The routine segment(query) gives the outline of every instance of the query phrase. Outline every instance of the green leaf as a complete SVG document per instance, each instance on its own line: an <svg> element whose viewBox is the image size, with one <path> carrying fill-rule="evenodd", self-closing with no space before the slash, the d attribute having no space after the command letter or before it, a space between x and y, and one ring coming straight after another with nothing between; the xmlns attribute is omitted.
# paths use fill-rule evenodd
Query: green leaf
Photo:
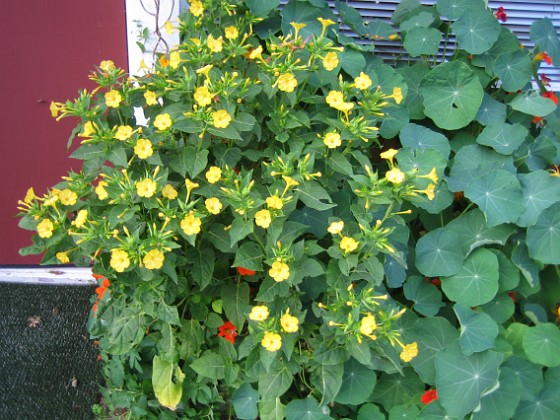
<svg viewBox="0 0 560 420"><path fill-rule="evenodd" d="M224 358L221 354L215 353L211 351L207 351L200 357L194 360L189 366L200 376L214 380L223 379L225 376L225 372L226 362Z"/></svg>
<svg viewBox="0 0 560 420"><path fill-rule="evenodd" d="M120 144L112 148L108 156L108 160L113 163L117 167L128 167L128 161L126 152L123 146Z"/></svg>
<svg viewBox="0 0 560 420"><path fill-rule="evenodd" d="M543 383L543 376L541 367L523 358L513 355L506 360L502 365L502 369L505 368L512 370L520 380L523 386L522 387L521 400L534 400L539 391L542 389Z"/></svg>
<svg viewBox="0 0 560 420"><path fill-rule="evenodd" d="M537 395L529 401L522 401L515 414L515 418L526 418L542 420L546 420L556 418L560 409L560 400L558 397L558 388L560 384L558 378L559 368L550 368L546 370L544 386Z"/></svg>
<svg viewBox="0 0 560 420"><path fill-rule="evenodd" d="M489 315L495 322L501 323L505 322L512 317L515 311L515 304L512 298L506 293L503 293L498 295L491 301L481 307L483 311ZM500 275L501 278L501 272Z"/></svg>
<svg viewBox="0 0 560 420"><path fill-rule="evenodd" d="M384 420L386 419L385 415L381 412L380 408L374 404L367 403L362 405L361 405L358 411L358 415L357 420Z"/></svg>
<svg viewBox="0 0 560 420"><path fill-rule="evenodd" d="M402 105L396 106L391 106L384 108L385 116L378 133L382 137L388 139L392 138L398 135L403 126L409 122L409 117L407 108L401 104Z"/></svg>
<svg viewBox="0 0 560 420"><path fill-rule="evenodd" d="M403 290L406 298L414 302L413 309L424 316L435 316L444 305L442 302L442 295L438 288L427 282L422 278L418 276L412 276L407 279L404 285Z"/></svg>
<svg viewBox="0 0 560 420"><path fill-rule="evenodd" d="M264 395L267 398L276 398L282 396L290 387L294 378L291 372L284 366L280 366L279 368L259 378L258 384L258 388L260 395Z"/></svg>
<svg viewBox="0 0 560 420"><path fill-rule="evenodd" d="M226 128L217 128L213 126L208 126L207 131L211 134L217 137L227 139L239 140L243 140L238 131L235 129L233 124L229 124Z"/></svg>
<svg viewBox="0 0 560 420"><path fill-rule="evenodd" d="M223 305L223 309L225 312L227 319L233 323L238 331L242 330L246 318L245 314L248 312L249 304L249 293L250 295L249 285L245 282L241 282L238 284L230 284L222 285L220 293Z"/></svg>
<svg viewBox="0 0 560 420"><path fill-rule="evenodd" d="M436 5L438 11L441 14L448 17L449 19L454 20L458 19L460 16L466 12L470 12L473 10L477 10L484 9L485 5L484 0L439 0Z"/></svg>
<svg viewBox="0 0 560 420"><path fill-rule="evenodd" d="M422 81L420 85L420 94L422 95L425 114L433 120L438 127L451 130L464 127L474 119L483 100L483 90L478 78L472 70L465 64L459 61L441 63L434 67Z"/></svg>
<svg viewBox="0 0 560 420"><path fill-rule="evenodd" d="M424 385L411 368L405 368L402 373L391 374L383 373L375 386L375 392L372 393L370 401L378 402L382 404L387 412L391 407L411 402L411 396L420 393L424 391Z"/></svg>
<svg viewBox="0 0 560 420"><path fill-rule="evenodd" d="M311 382L317 391L319 391L322 396L320 404L322 406L333 402L341 387L343 381L344 365L341 363L334 365L321 365L315 370L313 372L311 376Z"/></svg>
<svg viewBox="0 0 560 420"><path fill-rule="evenodd" d="M503 358L502 354L494 352L489 350L467 356L462 353L459 345L455 343L440 352L436 358L436 383L439 401L449 415L459 418L463 418L468 413L475 409L478 404L483 393L496 384L499 372L498 368Z"/></svg>
<svg viewBox="0 0 560 420"><path fill-rule="evenodd" d="M447 229L440 228L429 232L419 239L416 246L416 266L421 273L428 277L449 276L458 273L463 264L464 255L456 236L453 232Z"/></svg>
<svg viewBox="0 0 560 420"><path fill-rule="evenodd" d="M253 233L254 229L254 224L251 219L247 221L240 217L236 217L231 224L231 228L229 229L230 245L231 247L237 244L241 240L252 233Z"/></svg>
<svg viewBox="0 0 560 420"><path fill-rule="evenodd" d="M498 325L490 316L482 312L478 312L471 309L471 308L460 303L453 305L453 309L461 325L460 330L460 343L464 354L468 355L490 349L495 347L495 340L498 334Z"/></svg>
<svg viewBox="0 0 560 420"><path fill-rule="evenodd" d="M520 183L516 176L510 172L502 169L497 170L486 173L478 177L465 188L464 195L478 205L484 213L487 221L487 226L492 227L504 223L515 222L523 211L523 196Z"/></svg>
<svg viewBox="0 0 560 420"><path fill-rule="evenodd" d="M544 323L529 328L523 336L523 348L528 358L531 362L543 365L547 367L560 366L560 331L558 327L551 323Z"/></svg>
<svg viewBox="0 0 560 420"><path fill-rule="evenodd" d="M471 54L480 54L489 50L496 41L500 33L500 24L492 12L484 8L471 8L468 13L464 13L460 15L457 21L452 24L452 30L456 35L459 46Z"/></svg>
<svg viewBox="0 0 560 420"><path fill-rule="evenodd" d="M342 378L342 385L339 392L336 396L335 401L342 404L347 404L356 405L364 403L372 393L376 383L376 375L374 371L366 367L351 357L344 365L344 374Z"/></svg>
<svg viewBox="0 0 560 420"><path fill-rule="evenodd" d="M526 246L524 242L519 242L514 248L511 256L511 260L515 265L521 272L528 283L532 287L536 287L540 284L539 277L539 272L541 268L537 262L529 257L528 251Z"/></svg>
<svg viewBox="0 0 560 420"><path fill-rule="evenodd" d="M481 105L475 117L475 120L485 126L492 125L498 125L504 122L506 118L506 113L507 107L505 104L494 99L492 96L485 92Z"/></svg>
<svg viewBox="0 0 560 420"><path fill-rule="evenodd" d="M499 153L505 155L511 155L523 143L528 134L528 129L518 123L513 124L501 123L500 124L488 126L484 128L477 138L477 143L491 147Z"/></svg>
<svg viewBox="0 0 560 420"><path fill-rule="evenodd" d="M192 269L192 274L196 283L200 286L201 290L205 289L210 283L212 279L216 260L214 252L211 248L207 247L201 250L194 248L189 249L187 255L189 259L193 264Z"/></svg>
<svg viewBox="0 0 560 420"><path fill-rule="evenodd" d="M263 271L263 267L262 262L264 255L262 250L260 246L254 242L246 242L241 245L236 253L235 260L232 266L235 267L243 267L250 270L257 271Z"/></svg>
<svg viewBox="0 0 560 420"><path fill-rule="evenodd" d="M285 406L281 402L280 398L276 398L272 400L265 400L259 402L259 413L261 420L283 420L285 417Z"/></svg>
<svg viewBox="0 0 560 420"><path fill-rule="evenodd" d="M481 246L494 244L499 245L505 245L508 239L516 230L510 225L500 225L488 228L483 212L478 209L475 209L463 214L450 222L446 228L454 232L458 237L459 242L466 255L470 254L473 250Z"/></svg>
<svg viewBox="0 0 560 420"><path fill-rule="evenodd" d="M193 146L188 146L183 149L183 161L187 172L191 178L194 178L202 172L206 167L208 163L208 150L204 149L197 152Z"/></svg>
<svg viewBox="0 0 560 420"><path fill-rule="evenodd" d="M337 19L328 7L318 7L306 1L291 1L283 7L281 12L282 18L282 30L285 35L294 31L290 23L304 23L308 25L301 29L299 33L303 39L305 39L313 35L320 35L322 28L322 24L316 19L319 17L330 19L336 22ZM322 0L321 0L321 4L327 4Z"/></svg>
<svg viewBox="0 0 560 420"><path fill-rule="evenodd" d="M517 51L506 53L499 56L493 64L493 70L501 79L503 89L509 92L515 92L525 87L525 85L532 79L532 62L525 50L517 50Z"/></svg>
<svg viewBox="0 0 560 420"><path fill-rule="evenodd" d="M114 319L109 331L110 343L110 352L114 355L121 355L127 353L129 350L140 342L144 336L145 330L145 316L132 308L127 308L116 318Z"/></svg>
<svg viewBox="0 0 560 420"><path fill-rule="evenodd" d="M560 67L560 42L558 39L557 30L552 20L548 18L543 18L532 22L530 32L530 40L540 47L541 51L546 51L549 56L553 59L553 63L555 67Z"/></svg>
<svg viewBox="0 0 560 420"><path fill-rule="evenodd" d="M546 264L560 264L560 203L556 203L543 211L535 224L527 228L527 246L531 258Z"/></svg>
<svg viewBox="0 0 560 420"><path fill-rule="evenodd" d="M361 52L349 49L345 49L343 53L339 57L342 69L352 77L354 78L358 76L364 69L366 65L366 60Z"/></svg>
<svg viewBox="0 0 560 420"><path fill-rule="evenodd" d="M156 354L153 359L152 385L156 397L161 405L170 409L175 410L181 399L185 375L182 371L179 366L161 358Z"/></svg>
<svg viewBox="0 0 560 420"><path fill-rule="evenodd" d="M389 410L389 419L414 419L418 418L419 414L419 409L417 406L407 404L394 406Z"/></svg>
<svg viewBox="0 0 560 420"><path fill-rule="evenodd" d="M416 57L422 55L432 55L437 53L442 39L442 34L437 28L427 28L420 27L416 28L413 28L406 33L403 44L404 47L411 57Z"/></svg>
<svg viewBox="0 0 560 420"><path fill-rule="evenodd" d="M490 251L483 248L479 248L472 253L465 261L463 266L457 274L442 280L442 289L449 299L471 307L483 304L492 300L498 291L498 286L499 270L497 257Z"/></svg>
<svg viewBox="0 0 560 420"><path fill-rule="evenodd" d="M262 283L259 289L259 291L255 299L260 302L272 302L278 297L284 298L288 296L290 292L290 284L287 282L277 282L273 279L271 277L267 277Z"/></svg>
<svg viewBox="0 0 560 420"><path fill-rule="evenodd" d="M419 318L413 327L406 334L407 340L418 342L418 354L410 363L422 381L430 385L435 386L436 378L435 359L438 353L459 338L459 334L454 326L451 325L447 319L440 317L435 317L431 318Z"/></svg>
<svg viewBox="0 0 560 420"><path fill-rule="evenodd" d="M397 68L396 70L404 79L408 87L408 92L404 102L408 109L409 113L410 119L422 119L425 117L424 112L424 108L422 102L422 98L419 91L420 81L429 73L430 69L425 63L420 62L410 66L405 66Z"/></svg>
<svg viewBox="0 0 560 420"><path fill-rule="evenodd" d="M270 0L265 2L258 0L246 0L246 5L250 10L252 14L258 17L265 17L280 4L280 0Z"/></svg>
<svg viewBox="0 0 560 420"><path fill-rule="evenodd" d="M555 203L560 202L560 183L557 178L550 176L549 172L542 170L538 170L525 174L520 174L519 177L522 187L524 199L524 210L517 221L517 225L526 227L536 224L543 210L547 209Z"/></svg>
<svg viewBox="0 0 560 420"><path fill-rule="evenodd" d="M286 420L326 420L331 419L331 417L323 413L323 409L320 407L315 399L311 397L308 397L304 399L296 399L287 404L286 409Z"/></svg>
<svg viewBox="0 0 560 420"><path fill-rule="evenodd" d="M401 31L406 32L411 30L415 28L427 28L431 26L434 22L435 18L434 14L426 12L420 12L400 24Z"/></svg>
<svg viewBox="0 0 560 420"><path fill-rule="evenodd" d="M313 357L315 361L324 365L337 365L344 362L348 360L349 356L344 346L342 345L333 345L330 347L326 346L326 344L321 344L314 352Z"/></svg>
<svg viewBox="0 0 560 420"><path fill-rule="evenodd" d="M416 153L418 150L429 149L434 149L438 151L444 159L448 159L451 151L449 141L446 136L421 125L410 123L405 125L401 131L399 137L402 145L411 149Z"/></svg>
<svg viewBox="0 0 560 420"><path fill-rule="evenodd" d="M257 403L259 399L259 393L251 387L249 383L244 383L233 393L231 399L237 418L250 420L255 419L258 415Z"/></svg>
<svg viewBox="0 0 560 420"><path fill-rule="evenodd" d="M307 206L318 211L322 211L330 209L336 206L332 201L330 196L326 190L317 182L313 181L308 181L301 184L295 189L298 193L298 198ZM326 200L326 203L322 201L320 200Z"/></svg>
<svg viewBox="0 0 560 420"><path fill-rule="evenodd" d="M556 108L554 102L547 98L541 97L537 91L530 91L526 93L517 94L508 104L515 110L532 116L544 117L553 112Z"/></svg>
<svg viewBox="0 0 560 420"><path fill-rule="evenodd" d="M497 388L490 393L485 395L481 400L480 409L473 412L472 420L480 420L504 418L513 418L514 413L519 402L525 385L516 374L513 370L507 368L501 367L498 381Z"/></svg>
<svg viewBox="0 0 560 420"><path fill-rule="evenodd" d="M349 176L353 176L353 167L345 156L338 152L333 152L327 160L326 158L326 164L332 169L336 172Z"/></svg>

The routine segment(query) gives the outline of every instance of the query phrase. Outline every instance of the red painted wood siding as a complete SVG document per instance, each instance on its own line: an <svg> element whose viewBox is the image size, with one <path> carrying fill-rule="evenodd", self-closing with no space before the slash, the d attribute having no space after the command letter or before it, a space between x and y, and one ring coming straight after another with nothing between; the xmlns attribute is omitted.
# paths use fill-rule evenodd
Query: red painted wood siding
<svg viewBox="0 0 560 420"><path fill-rule="evenodd" d="M69 119L57 122L50 116L49 105L52 100L62 102L76 97L78 89L92 87L91 83L87 78L94 65L105 59L112 59L117 66L127 68L125 0L97 0L93 1L59 0L3 1L0 18L0 37L3 41L3 57L0 69L0 154L2 161L0 168L1 195L0 204L0 265L25 264L37 264L41 258L19 256L18 252L20 248L31 244L32 233L18 228L17 201L23 198L28 188L33 186L37 195L43 195L48 187L60 182L60 177L66 174L69 169L80 170L80 161L69 159L66 147L68 138L75 123Z"/></svg>

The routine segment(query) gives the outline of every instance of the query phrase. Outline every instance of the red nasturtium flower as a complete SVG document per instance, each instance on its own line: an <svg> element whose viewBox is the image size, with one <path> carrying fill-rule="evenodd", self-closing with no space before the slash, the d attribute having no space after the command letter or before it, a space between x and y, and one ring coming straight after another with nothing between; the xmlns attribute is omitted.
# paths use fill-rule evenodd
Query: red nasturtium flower
<svg viewBox="0 0 560 420"><path fill-rule="evenodd" d="M226 321L223 325L218 328L218 336L224 338L229 341L233 344L235 342L235 338L237 335L236 328L230 321Z"/></svg>
<svg viewBox="0 0 560 420"><path fill-rule="evenodd" d="M545 91L542 96L551 100L556 104L554 105L558 105L558 97L553 93L555 92L549 91Z"/></svg>
<svg viewBox="0 0 560 420"><path fill-rule="evenodd" d="M511 291L509 292L508 293L509 297L511 298L513 302L516 302L517 301L516 292L512 291Z"/></svg>
<svg viewBox="0 0 560 420"><path fill-rule="evenodd" d="M538 53L537 54L534 58L534 60L544 60L548 65L552 65L552 58L544 51Z"/></svg>
<svg viewBox="0 0 560 420"><path fill-rule="evenodd" d="M243 276L253 275L257 273L256 272L252 270L244 268L245 267L236 267L239 274Z"/></svg>
<svg viewBox="0 0 560 420"><path fill-rule="evenodd" d="M438 399L437 392L437 390L435 389L432 389L428 390L422 395L421 400L422 403L427 405L428 404L433 401Z"/></svg>
<svg viewBox="0 0 560 420"><path fill-rule="evenodd" d="M110 282L108 279L101 275L96 274L92 274L94 278L98 280L102 280L101 286L97 287L95 291L97 295L97 298L94 304L92 309L95 316L97 309L98 305L108 287L110 286Z"/></svg>
<svg viewBox="0 0 560 420"><path fill-rule="evenodd" d="M495 14L496 18L502 21L502 22L506 22L507 20L507 15L506 15L504 7L498 7L498 9L496 13Z"/></svg>
<svg viewBox="0 0 560 420"><path fill-rule="evenodd" d="M540 78L543 84L545 85L549 85L551 81L551 80L546 74L542 73L540 74Z"/></svg>

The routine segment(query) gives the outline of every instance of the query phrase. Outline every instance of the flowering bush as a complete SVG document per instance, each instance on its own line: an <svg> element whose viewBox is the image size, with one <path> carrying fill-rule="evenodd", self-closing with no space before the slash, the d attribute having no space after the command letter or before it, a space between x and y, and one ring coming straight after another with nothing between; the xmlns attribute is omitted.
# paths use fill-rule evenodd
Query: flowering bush
<svg viewBox="0 0 560 420"><path fill-rule="evenodd" d="M546 76L538 74L542 60L560 65L560 43L550 20L536 21L530 31L535 48L525 48L501 22L507 20L506 10L490 11L483 1L439 0L434 7L407 0L398 6L391 23L379 21L365 22L351 6L336 1L336 15L323 0L291 1L277 10L278 1L192 0L180 24L181 44L141 77L132 78L106 60L90 76L99 86L92 92L82 91L76 100L51 105L53 116L78 118L74 134L82 143L72 156L83 161L83 171L70 174L40 197L31 190L20 204L23 227L37 232L25 253L44 253L44 263L91 264L100 281L91 315L90 332L99 342L106 381L104 405L135 418L184 418L299 419L411 417L544 418L558 410L557 387L560 380L560 332L555 324L560 296L560 178L560 116ZM406 58L387 65L374 53L377 40L401 40ZM346 36L339 26L346 25L362 38L359 42ZM134 109L140 109L148 122L137 124ZM450 40L457 42L452 56L446 52ZM441 47L446 59L437 59Z"/></svg>

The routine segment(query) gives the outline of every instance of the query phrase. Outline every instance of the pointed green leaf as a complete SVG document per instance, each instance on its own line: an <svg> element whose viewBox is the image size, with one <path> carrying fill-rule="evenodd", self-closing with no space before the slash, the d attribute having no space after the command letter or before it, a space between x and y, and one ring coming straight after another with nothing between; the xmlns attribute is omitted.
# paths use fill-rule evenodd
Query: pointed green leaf
<svg viewBox="0 0 560 420"><path fill-rule="evenodd" d="M448 298L453 301L458 302L471 307L483 304L492 300L498 291L498 286L499 270L497 257L490 251L483 248L479 248L472 253L465 261L463 266L457 274L442 280L442 289Z"/></svg>
<svg viewBox="0 0 560 420"><path fill-rule="evenodd" d="M208 163L208 150L204 149L197 152L193 146L189 146L183 149L183 158L184 164L188 174L192 178L194 178L202 172L206 167Z"/></svg>
<svg viewBox="0 0 560 420"><path fill-rule="evenodd" d="M185 375L177 365L161 358L157 354L153 359L153 363L152 384L155 395L161 405L174 411L181 400L183 387L182 386Z"/></svg>
<svg viewBox="0 0 560 420"><path fill-rule="evenodd" d="M527 232L527 245L530 257L545 264L560 264L560 203L556 203L543 211L534 225L528 227Z"/></svg>
<svg viewBox="0 0 560 420"><path fill-rule="evenodd" d="M225 376L225 372L226 362L223 356L220 354L209 351L207 351L200 357L194 360L189 366L200 376L214 380L223 379Z"/></svg>
<svg viewBox="0 0 560 420"><path fill-rule="evenodd" d="M285 406L281 402L280 398L276 398L272 400L265 400L259 402L259 413L261 420L283 420L285 417Z"/></svg>
<svg viewBox="0 0 560 420"><path fill-rule="evenodd" d="M224 310L227 318L230 321L234 324L238 331L242 330L246 318L245 314L248 312L249 302L249 285L245 282L241 282L238 284L228 284L221 286L221 292L220 292Z"/></svg>
<svg viewBox="0 0 560 420"><path fill-rule="evenodd" d="M262 261L264 257L263 252L260 246L254 242L246 242L241 245L236 253L235 260L233 264L234 267L242 267L250 270L257 271L263 271Z"/></svg>
<svg viewBox="0 0 560 420"><path fill-rule="evenodd" d="M267 399L281 397L289 388L293 381L293 376L289 369L284 366L280 366L280 367L259 378L258 385L259 394L266 397Z"/></svg>
<svg viewBox="0 0 560 420"><path fill-rule="evenodd" d="M459 61L441 63L433 68L430 72L422 81L420 87L420 92L423 98L424 110L425 114L433 120L439 128L452 130L464 127L474 119L483 100L483 90L478 78L472 70L465 64Z"/></svg>
<svg viewBox="0 0 560 420"><path fill-rule="evenodd" d="M330 209L336 206L336 204L332 202L331 198L328 193L318 182L313 181L309 181L301 184L297 187L298 197L305 205L315 210L322 211ZM320 201L325 200L326 202Z"/></svg>
<svg viewBox="0 0 560 420"><path fill-rule="evenodd" d="M311 382L317 391L319 391L322 396L320 404L322 406L332 403L340 390L343 382L344 364L341 363L336 365L320 365L317 370L314 371L311 376Z"/></svg>

